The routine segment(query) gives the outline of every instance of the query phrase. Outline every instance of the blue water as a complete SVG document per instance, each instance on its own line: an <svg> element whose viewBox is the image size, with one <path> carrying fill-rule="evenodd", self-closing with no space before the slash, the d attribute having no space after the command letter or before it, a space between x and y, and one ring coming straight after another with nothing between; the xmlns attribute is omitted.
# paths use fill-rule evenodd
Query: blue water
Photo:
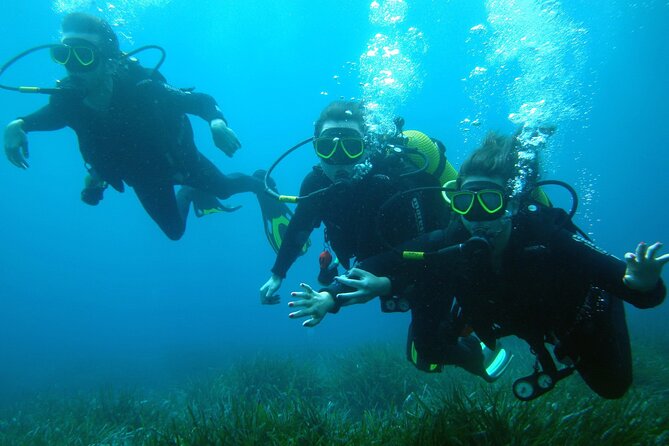
<svg viewBox="0 0 669 446"><path fill-rule="evenodd" d="M665 129L668 118L669 41L665 34L669 16L667 0L630 2L619 0L563 1L517 0L381 1L380 6L400 9L403 21L393 23L370 19L370 2L347 0L271 2L196 2L164 1L116 2L114 10L104 6L100 15L117 22L124 50L155 43L165 47L169 56L161 70L174 86L192 87L215 96L244 147L230 160L213 146L205 123L194 117L197 146L225 172L248 172L267 167L284 149L311 135L313 122L327 102L340 97L369 97L382 91L385 110L404 116L408 125L445 141L451 161L457 166L489 130L513 131L510 116L525 104L551 98L540 121L559 126L544 154L547 177L562 179L576 186L584 201L577 220L604 249L621 256L639 241L669 241L667 202L669 157ZM122 195L110 190L98 207L88 207L79 200L84 172L73 131L30 134L31 166L26 172L0 161L0 250L0 398L47 388L158 382L179 379L258 348L297 351L357 345L385 339L402 348L408 319L407 315L381 315L375 302L330 316L316 329L308 330L287 318L287 294L301 281L314 282L323 235L316 230L311 251L294 265L284 283L280 306L260 306L257 289L267 280L274 256L262 233L259 210L252 196L234 196L227 203L244 205L238 213L189 220L186 235L178 242L170 242L144 212L131 190ZM0 17L0 59L5 60L27 47L56 41L62 12L45 1L7 2ZM393 91L369 84L360 59L378 32L388 37L412 59L393 65L397 89ZM50 86L62 73L47 60L35 57L19 63L1 80L5 83ZM635 339L669 339L663 322L669 314L667 306L644 312L629 309L628 318ZM281 165L275 176L282 192L293 193L315 160L308 148ZM40 106L47 98L0 91L0 122L7 122ZM397 61L368 61L375 70ZM494 13L507 11L513 20L500 22ZM147 52L140 57L147 66L157 59ZM90 2L60 2L66 6L80 3L90 11ZM536 46L515 39L528 36ZM486 69L483 75L472 74L477 67Z"/></svg>

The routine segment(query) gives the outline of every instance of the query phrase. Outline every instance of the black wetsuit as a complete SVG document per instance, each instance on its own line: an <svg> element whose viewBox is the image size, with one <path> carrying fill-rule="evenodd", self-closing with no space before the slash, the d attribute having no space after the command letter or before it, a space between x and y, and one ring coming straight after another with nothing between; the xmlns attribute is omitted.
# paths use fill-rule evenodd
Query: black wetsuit
<svg viewBox="0 0 669 446"><path fill-rule="evenodd" d="M652 291L642 293L631 290L621 282L627 266L624 262L606 253L588 241L555 223L566 215L558 209L538 208L534 211L525 210L514 217L512 235L503 255L501 272L494 271L489 256L478 251L434 257L427 261L410 263L388 255L371 258L359 266L373 273L391 277L394 293L412 285L420 290L418 303L412 306L412 321L416 348L427 361L440 362L449 349L448 339L442 336L444 327L451 329L451 296L455 295L466 320L486 344L493 348L496 338L515 334L533 346L542 346L545 340L557 344L556 355L571 358L587 384L600 395L607 398L620 398L632 383L632 368L630 346L622 300L640 308L659 306L667 292L661 279ZM407 249L431 251L464 242L469 236L457 217L447 229L429 234L407 245Z"/></svg>
<svg viewBox="0 0 669 446"><path fill-rule="evenodd" d="M387 200L398 192L420 187L441 186L436 178L425 173L400 177L400 173L407 169L397 164L397 158L392 157L373 160L374 169L361 180L337 184L322 194L300 202L289 225L272 271L276 275L283 277L298 255L313 229L324 223L327 238L344 268L353 267L352 260L361 261L372 256L388 251L389 247L382 239L378 229L376 219L381 207ZM434 191L407 193L384 207L378 227L386 241L393 246L446 225L450 214L440 192ZM453 341L445 354L447 363L458 365L477 375L484 376L483 357L478 340L473 335L459 339L456 335L449 338ZM300 192L302 196L333 185L318 166L304 178ZM381 299L382 311L407 311L412 302L421 302L413 298L406 300L407 292L397 299ZM413 361L416 366L427 371L437 371L421 357ZM409 349L413 338L410 326ZM442 356L440 364L445 363Z"/></svg>
<svg viewBox="0 0 669 446"><path fill-rule="evenodd" d="M196 115L209 122L217 118L225 119L214 99L209 95L176 89L166 84L160 74L149 79L150 71L133 62L128 62L114 75L111 101L108 109L103 111L96 110L86 105L80 95L67 93L51 95L50 104L23 118L25 131L51 131L70 126L77 135L80 151L84 160L97 176L119 191L123 191L125 183L133 187L144 208L170 238L179 239L185 230L185 220L178 207L173 185L181 184L205 191L223 199L238 192L262 190L262 183L255 178L240 174L223 175L195 146L192 127L186 114Z"/></svg>
<svg viewBox="0 0 669 446"><path fill-rule="evenodd" d="M408 171L398 158L373 158L371 171L361 179L333 184L326 176L320 167L315 167L304 179L299 193L303 196L324 188L329 188L324 192L299 203L285 233L282 244L271 272L282 278L300 254L303 246L312 231L324 222L327 239L342 265L346 268L350 267L352 259L360 260L382 252L388 249L377 229L377 216L382 205L397 192L425 186L439 186L438 182L432 175L421 173L399 177L400 173ZM408 194L389 204L380 217L380 229L383 237L393 245L409 240L419 235L443 226L449 213L438 191L431 191Z"/></svg>

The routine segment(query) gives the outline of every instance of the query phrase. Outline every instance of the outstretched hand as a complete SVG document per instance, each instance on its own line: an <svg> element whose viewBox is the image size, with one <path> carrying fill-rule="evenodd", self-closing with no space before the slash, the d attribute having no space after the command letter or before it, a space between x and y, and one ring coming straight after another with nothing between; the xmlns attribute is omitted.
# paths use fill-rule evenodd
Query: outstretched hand
<svg viewBox="0 0 669 446"><path fill-rule="evenodd" d="M4 137L4 148L7 159L14 165L22 169L28 168L29 166L27 159L29 157L28 142L27 136L23 129L23 120L17 119L8 124L5 130Z"/></svg>
<svg viewBox="0 0 669 446"><path fill-rule="evenodd" d="M391 283L389 279L385 277L379 277L367 271L357 268L353 268L344 275L335 277L336 281L342 284L356 289L356 291L345 293L341 293L337 296L351 303L361 303L366 302L377 296L383 296L389 294L391 290Z"/></svg>
<svg viewBox="0 0 669 446"><path fill-rule="evenodd" d="M642 242L638 244L635 253L630 252L626 253L625 256L627 267L623 281L629 288L638 291L651 291L658 283L663 266L669 261L669 254L657 256L659 250L663 245L657 242L649 246L646 243Z"/></svg>
<svg viewBox="0 0 669 446"><path fill-rule="evenodd" d="M282 283L282 278L274 274L273 274L267 282L261 287L259 291L261 304L266 305L272 305L280 303L280 298L278 294L276 294L280 287Z"/></svg>
<svg viewBox="0 0 669 446"><path fill-rule="evenodd" d="M327 292L315 292L308 284L302 283L299 286L305 290L301 292L292 292L291 296L301 300L288 302L288 307L304 307L304 308L289 314L289 318L297 318L310 317L301 324L306 327L313 327L319 324L331 309L335 307L335 302L331 294Z"/></svg>
<svg viewBox="0 0 669 446"><path fill-rule="evenodd" d="M237 150L241 148L241 144L235 134L227 125L223 119L215 119L211 121L210 126L214 143L218 148L224 152L227 156L232 157Z"/></svg>

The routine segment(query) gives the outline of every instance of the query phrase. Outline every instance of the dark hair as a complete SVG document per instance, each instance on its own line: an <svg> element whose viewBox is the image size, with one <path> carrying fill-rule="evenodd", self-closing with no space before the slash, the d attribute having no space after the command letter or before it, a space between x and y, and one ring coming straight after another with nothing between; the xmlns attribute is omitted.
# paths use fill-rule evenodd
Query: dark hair
<svg viewBox="0 0 669 446"><path fill-rule="evenodd" d="M68 14L64 17L61 26L62 32L75 32L95 34L100 37L100 43L99 48L104 56L114 59L119 58L121 54L119 47L119 42L117 37L108 22L95 16L78 12Z"/></svg>
<svg viewBox="0 0 669 446"><path fill-rule="evenodd" d="M503 180L509 193L524 193L530 190L539 177L539 165L538 154L534 151L528 151L529 156L521 158L520 154L522 149L518 139L519 131L510 136L490 132L480 147L475 150L463 163L460 169L458 180L458 187L470 176L479 176L496 177ZM523 191L511 190L517 186L513 184L516 179L521 180L523 185Z"/></svg>
<svg viewBox="0 0 669 446"><path fill-rule="evenodd" d="M318 137L322 130L323 126L326 121L335 121L354 122L358 123L364 134L366 127L365 123L364 108L360 101L351 101L339 100L331 103L325 108L322 111L318 119L315 123L314 136Z"/></svg>

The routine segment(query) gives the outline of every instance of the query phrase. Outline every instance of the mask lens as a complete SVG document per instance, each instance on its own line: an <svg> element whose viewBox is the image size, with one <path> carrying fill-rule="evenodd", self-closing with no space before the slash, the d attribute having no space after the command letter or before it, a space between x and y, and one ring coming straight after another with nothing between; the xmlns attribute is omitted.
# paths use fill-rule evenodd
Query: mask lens
<svg viewBox="0 0 669 446"><path fill-rule="evenodd" d="M86 47L73 47L72 50L76 58L81 65L87 67L93 64L95 60L95 52L92 48Z"/></svg>
<svg viewBox="0 0 669 446"><path fill-rule="evenodd" d="M50 50L51 56L53 61L59 64L64 65L68 63L71 53L71 47L64 45L52 46Z"/></svg>
<svg viewBox="0 0 669 446"><path fill-rule="evenodd" d="M459 214L464 215L468 213L471 209L473 205L475 194L470 191L461 191L453 194L451 198L451 206L452 210Z"/></svg>
<svg viewBox="0 0 669 446"><path fill-rule="evenodd" d="M342 146L346 154L349 158L354 159L359 157L363 154L364 150L364 141L360 138L343 138L341 141Z"/></svg>
<svg viewBox="0 0 669 446"><path fill-rule="evenodd" d="M337 138L324 137L320 137L314 140L314 145L316 152L319 157L327 160L332 157L336 149L338 142Z"/></svg>
<svg viewBox="0 0 669 446"><path fill-rule="evenodd" d="M364 151L364 142L362 136L359 131L349 128L330 128L323 131L319 137L315 139L314 144L317 154L323 161L329 164L340 165L352 164L352 162L363 155Z"/></svg>
<svg viewBox="0 0 669 446"><path fill-rule="evenodd" d="M483 190L478 192L478 199L484 210L491 214L495 213L502 209L504 204L503 197L501 192L496 190Z"/></svg>

